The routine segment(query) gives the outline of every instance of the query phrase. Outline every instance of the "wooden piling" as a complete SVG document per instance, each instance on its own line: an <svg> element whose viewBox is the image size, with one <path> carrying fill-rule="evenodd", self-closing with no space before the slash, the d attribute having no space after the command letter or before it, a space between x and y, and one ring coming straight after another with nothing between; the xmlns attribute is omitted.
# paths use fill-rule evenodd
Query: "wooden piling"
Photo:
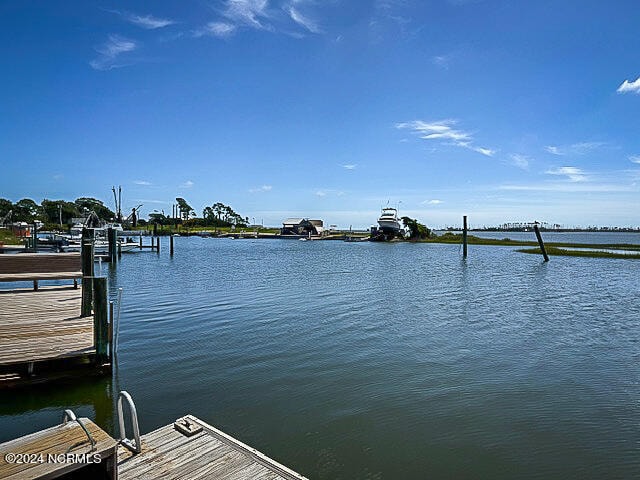
<svg viewBox="0 0 640 480"><path fill-rule="evenodd" d="M543 240L542 238L537 224L534 224L534 231L535 233L545 262L549 262L549 258L546 251Z"/></svg>
<svg viewBox="0 0 640 480"><path fill-rule="evenodd" d="M117 259L117 231L112 228L108 228L107 232L108 242L108 251L109 257L111 262L115 262Z"/></svg>
<svg viewBox="0 0 640 480"><path fill-rule="evenodd" d="M463 237L462 235L463 243L463 257L466 258L468 253L467 242L467 233L468 229L467 220L467 215L463 216Z"/></svg>
<svg viewBox="0 0 640 480"><path fill-rule="evenodd" d="M114 316L114 302L109 300L109 316L108 333L109 355L109 359L113 364L114 348L113 340Z"/></svg>
<svg viewBox="0 0 640 480"><path fill-rule="evenodd" d="M107 279L104 277L93 277L94 332L94 345L96 352L96 359L98 363L105 363L109 360L108 353L108 312L107 289Z"/></svg>
<svg viewBox="0 0 640 480"><path fill-rule="evenodd" d="M173 256L174 254L174 239L173 235L170 235L170 255Z"/></svg>
<svg viewBox="0 0 640 480"><path fill-rule="evenodd" d="M156 240L156 250L159 255L160 252L160 237L157 237Z"/></svg>
<svg viewBox="0 0 640 480"><path fill-rule="evenodd" d="M82 290L81 313L81 317L91 316L92 304L92 293L93 289L92 284L92 279L94 275L94 246L89 235L83 231L83 239L81 245L82 277Z"/></svg>
<svg viewBox="0 0 640 480"><path fill-rule="evenodd" d="M140 234L139 239L139 250L142 250L142 234Z"/></svg>
<svg viewBox="0 0 640 480"><path fill-rule="evenodd" d="M32 229L32 247L34 252L37 252L37 227L36 223L34 223Z"/></svg>

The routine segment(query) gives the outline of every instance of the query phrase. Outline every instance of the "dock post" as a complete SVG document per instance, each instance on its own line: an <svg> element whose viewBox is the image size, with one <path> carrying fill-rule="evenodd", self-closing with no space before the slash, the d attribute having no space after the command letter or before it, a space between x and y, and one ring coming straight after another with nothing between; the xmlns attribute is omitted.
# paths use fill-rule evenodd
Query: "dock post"
<svg viewBox="0 0 640 480"><path fill-rule="evenodd" d="M108 351L107 347L108 339L108 314L107 291L107 281L106 277L93 277L94 328L94 347L96 351L96 358L99 364L105 363L108 359Z"/></svg>
<svg viewBox="0 0 640 480"><path fill-rule="evenodd" d="M543 240L542 238L537 224L534 224L534 231L535 233L545 262L549 262L549 258L546 251Z"/></svg>
<svg viewBox="0 0 640 480"><path fill-rule="evenodd" d="M463 216L463 234L462 238L463 242L463 257L466 258L468 253L467 242L467 233L468 229L467 220L467 215Z"/></svg>
<svg viewBox="0 0 640 480"><path fill-rule="evenodd" d="M81 245L82 281L81 317L86 317L91 315L92 305L92 280L94 273L94 246L90 235L94 232L86 229L83 231L83 235Z"/></svg>
<svg viewBox="0 0 640 480"><path fill-rule="evenodd" d="M142 235L140 232L139 241L139 250L142 250Z"/></svg>
<svg viewBox="0 0 640 480"><path fill-rule="evenodd" d="M159 255L160 251L160 237L158 237L160 236L156 237L156 250Z"/></svg>
<svg viewBox="0 0 640 480"><path fill-rule="evenodd" d="M120 242L118 242L117 247L117 252L118 260L122 259L121 258L122 252L122 246Z"/></svg>
<svg viewBox="0 0 640 480"><path fill-rule="evenodd" d="M174 239L173 235L170 235L170 256L173 256L174 254Z"/></svg>
<svg viewBox="0 0 640 480"><path fill-rule="evenodd" d="M108 333L109 355L109 359L111 363L113 363L114 347L113 342L113 338L114 306L114 302L109 300L109 316Z"/></svg>
<svg viewBox="0 0 640 480"><path fill-rule="evenodd" d="M32 229L32 243L33 251L36 252L37 252L37 234L36 223L34 222Z"/></svg>
<svg viewBox="0 0 640 480"><path fill-rule="evenodd" d="M116 246L117 242L117 232L112 228L108 228L107 233L108 247L108 251L109 257L111 262L115 262L117 258Z"/></svg>

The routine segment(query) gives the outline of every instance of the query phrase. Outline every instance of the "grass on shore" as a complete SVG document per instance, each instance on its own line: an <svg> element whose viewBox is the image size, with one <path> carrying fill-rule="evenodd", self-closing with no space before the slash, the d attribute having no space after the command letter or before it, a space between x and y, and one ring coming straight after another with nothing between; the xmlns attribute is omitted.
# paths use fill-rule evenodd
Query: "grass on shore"
<svg viewBox="0 0 640 480"><path fill-rule="evenodd" d="M640 253L628 254L611 252L601 251L575 250L566 250L551 246L545 246L546 251L549 256L567 256L584 257L607 258L638 259L640 259ZM542 254L540 248L533 248L529 249L519 249L518 252L532 254Z"/></svg>
<svg viewBox="0 0 640 480"><path fill-rule="evenodd" d="M592 244L561 242L544 242L547 249L555 247L580 248L597 248L636 251L640 253L640 245L634 244ZM468 235L467 240L467 244L486 245L517 246L538 246L538 241L523 241L513 240L508 238L498 239L481 238L472 235ZM462 234L454 234L448 232L442 235L422 240L423 242L436 243L458 244L462 243ZM592 256L593 252L585 251L584 253L589 254L583 256ZM629 255L621 254L612 254L615 255L621 255L626 258ZM598 252L601 253L609 253L607 252ZM539 249L536 250L540 253Z"/></svg>
<svg viewBox="0 0 640 480"><path fill-rule="evenodd" d="M0 230L0 244L11 245L21 245L22 243L19 238L14 235L12 231L2 228Z"/></svg>

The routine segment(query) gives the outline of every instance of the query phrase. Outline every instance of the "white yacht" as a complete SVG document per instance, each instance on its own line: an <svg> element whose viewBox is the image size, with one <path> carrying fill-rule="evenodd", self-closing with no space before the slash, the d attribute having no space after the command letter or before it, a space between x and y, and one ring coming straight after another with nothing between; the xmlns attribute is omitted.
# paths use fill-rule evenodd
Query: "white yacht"
<svg viewBox="0 0 640 480"><path fill-rule="evenodd" d="M385 233L396 233L401 230L401 226L398 219L397 209L390 207L384 207L382 211L381 215L378 220L378 224L381 230Z"/></svg>

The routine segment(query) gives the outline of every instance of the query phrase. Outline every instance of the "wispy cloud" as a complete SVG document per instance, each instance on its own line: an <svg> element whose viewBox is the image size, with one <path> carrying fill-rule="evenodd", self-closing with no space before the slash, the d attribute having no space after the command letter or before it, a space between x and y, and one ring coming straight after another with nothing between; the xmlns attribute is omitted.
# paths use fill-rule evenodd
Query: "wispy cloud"
<svg viewBox="0 0 640 480"><path fill-rule="evenodd" d="M640 155L632 155L627 158L633 163L640 164Z"/></svg>
<svg viewBox="0 0 640 480"><path fill-rule="evenodd" d="M618 87L617 92L622 94L623 93L631 93L640 94L640 77L632 82L626 80Z"/></svg>
<svg viewBox="0 0 640 480"><path fill-rule="evenodd" d="M151 15L139 15L126 12L122 14L123 18L129 22L143 28L152 30L166 27L177 23L173 20L155 17Z"/></svg>
<svg viewBox="0 0 640 480"><path fill-rule="evenodd" d="M528 170L530 161L529 158L523 155L519 154L511 154L510 156L511 164L515 166L524 170Z"/></svg>
<svg viewBox="0 0 640 480"><path fill-rule="evenodd" d="M128 64L119 62L119 57L123 54L134 51L139 45L134 41L118 35L109 35L108 40L103 44L96 48L96 51L100 54L99 57L90 62L90 66L96 70L110 70L114 68L124 67Z"/></svg>
<svg viewBox="0 0 640 480"><path fill-rule="evenodd" d="M424 140L437 140L447 144L465 148L482 154L486 156L494 156L495 150L483 147L476 146L473 142L473 134L454 128L458 120L446 119L433 122L427 122L420 120L409 121L396 124L396 128L410 130Z"/></svg>
<svg viewBox="0 0 640 480"><path fill-rule="evenodd" d="M326 192L322 190L319 190L315 192L315 195L319 197L324 197L328 194Z"/></svg>
<svg viewBox="0 0 640 480"><path fill-rule="evenodd" d="M264 29L270 28L266 21L269 17L267 10L268 4L268 0L226 0L222 15L228 19L234 24L248 26L253 28Z"/></svg>
<svg viewBox="0 0 640 480"><path fill-rule="evenodd" d="M60 180L64 178L64 175L59 173L58 174L54 174L52 178L55 180Z"/></svg>
<svg viewBox="0 0 640 480"><path fill-rule="evenodd" d="M587 177L584 171L577 167L571 166L564 166L548 170L544 173L551 175L564 176L572 182L583 182L587 180Z"/></svg>
<svg viewBox="0 0 640 480"><path fill-rule="evenodd" d="M357 164L342 164L344 165L339 165L343 168L347 170L354 170L357 168Z"/></svg>
<svg viewBox="0 0 640 480"><path fill-rule="evenodd" d="M260 187L248 189L250 193L255 193L268 192L272 190L272 186L270 185L263 185Z"/></svg>
<svg viewBox="0 0 640 480"><path fill-rule="evenodd" d="M548 153L559 156L570 155L584 155L604 146L607 143L603 142L579 142L570 145L558 146L546 146L545 149Z"/></svg>
<svg viewBox="0 0 640 480"><path fill-rule="evenodd" d="M444 203L444 201L437 199L433 199L429 200L422 201L421 204L426 205L439 205Z"/></svg>
<svg viewBox="0 0 640 480"><path fill-rule="evenodd" d="M179 185L182 188L190 188L194 186L195 184L193 181L189 180L188 180Z"/></svg>
<svg viewBox="0 0 640 480"><path fill-rule="evenodd" d="M149 186L152 185L151 182L144 180L134 180L133 183L137 185L145 186Z"/></svg>
<svg viewBox="0 0 640 480"><path fill-rule="evenodd" d="M636 187L624 185L603 183L601 184L574 182L547 182L549 183L525 184L505 184L498 187L499 190L512 191L539 191L565 193L601 193L624 192L630 192L637 191Z"/></svg>
<svg viewBox="0 0 640 480"><path fill-rule="evenodd" d="M452 55L437 55L433 57L432 56L431 60L433 64L443 69L448 70L452 59Z"/></svg>
<svg viewBox="0 0 640 480"><path fill-rule="evenodd" d="M293 5L301 3L300 0L297 0L285 8L290 17L293 21L307 30L312 33L318 34L323 32L322 31L315 21L314 21L307 16L302 14L299 9Z"/></svg>
<svg viewBox="0 0 640 480"><path fill-rule="evenodd" d="M234 34L237 30L236 26L232 24L223 22L210 22L204 27L195 31L194 34L195 37L200 37L205 35L214 36L220 38L225 38L229 37Z"/></svg>

